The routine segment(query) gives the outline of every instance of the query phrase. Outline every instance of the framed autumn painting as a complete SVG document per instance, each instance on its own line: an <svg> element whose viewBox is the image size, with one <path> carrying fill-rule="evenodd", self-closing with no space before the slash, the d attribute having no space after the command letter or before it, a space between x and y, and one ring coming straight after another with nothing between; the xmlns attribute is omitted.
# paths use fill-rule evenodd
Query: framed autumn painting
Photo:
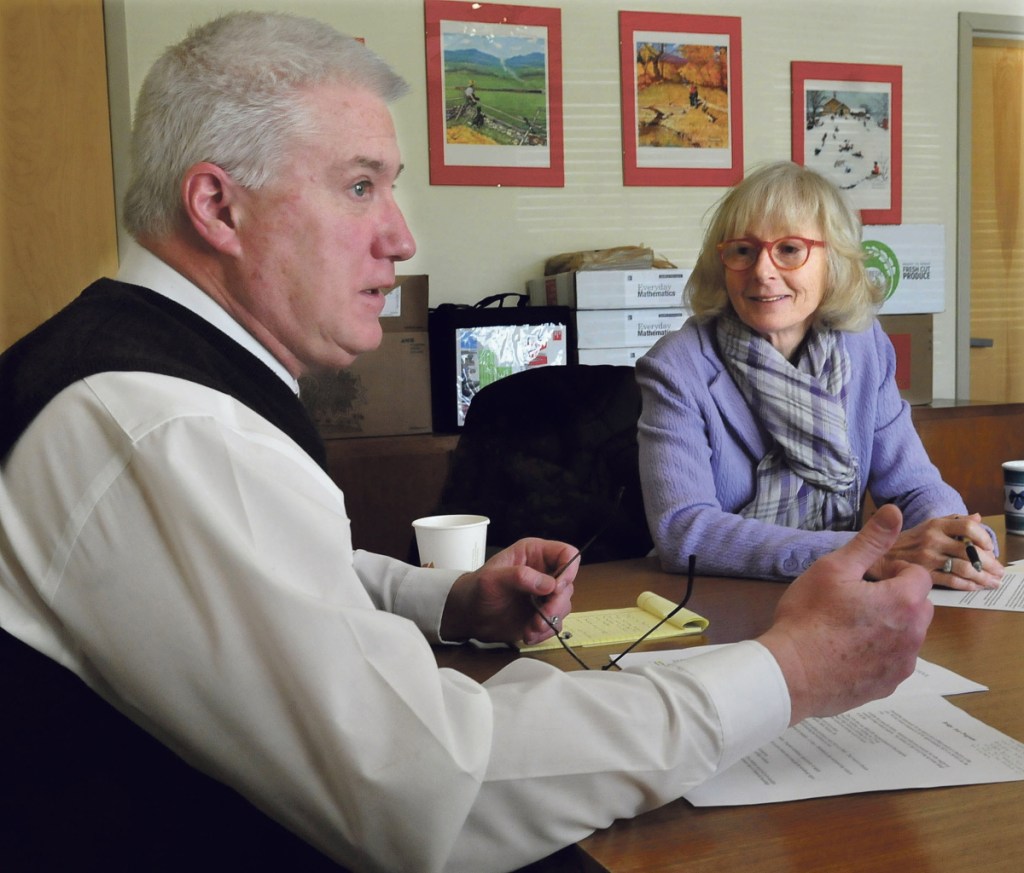
<svg viewBox="0 0 1024 873"><path fill-rule="evenodd" d="M564 183L561 47L561 14L560 9L434 0L425 0L428 125L431 185L524 186L561 187Z"/></svg>
<svg viewBox="0 0 1024 873"><path fill-rule="evenodd" d="M863 224L901 224L902 178L902 70L901 66L837 63L793 62L791 66L792 84L792 158L794 162L813 168L832 181L847 194L852 205L859 210Z"/></svg>
<svg viewBox="0 0 1024 873"><path fill-rule="evenodd" d="M619 13L623 160L624 185L729 186L742 179L743 172L742 76L740 18L734 17L623 11Z"/></svg>

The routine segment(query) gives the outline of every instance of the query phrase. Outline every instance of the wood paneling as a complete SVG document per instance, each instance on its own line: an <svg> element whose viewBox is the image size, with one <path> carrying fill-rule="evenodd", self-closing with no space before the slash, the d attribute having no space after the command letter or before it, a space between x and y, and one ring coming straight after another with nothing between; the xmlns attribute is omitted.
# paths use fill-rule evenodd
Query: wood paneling
<svg viewBox="0 0 1024 873"><path fill-rule="evenodd" d="M116 271L117 259L102 0L0 0L0 348L4 348L63 306L94 278Z"/></svg>
<svg viewBox="0 0 1024 873"><path fill-rule="evenodd" d="M439 502L441 491L448 471L449 457L458 441L457 435L427 435L341 439L326 440L329 470L333 479L344 492L354 547L407 560L413 541L411 522L415 519L433 513Z"/></svg>
<svg viewBox="0 0 1024 873"><path fill-rule="evenodd" d="M1001 463L1008 460L1024 458L1024 403L1002 404L937 402L930 406L913 408L914 422L930 458L940 470L944 479L962 495L969 511L987 515L1002 514L1004 496Z"/></svg>

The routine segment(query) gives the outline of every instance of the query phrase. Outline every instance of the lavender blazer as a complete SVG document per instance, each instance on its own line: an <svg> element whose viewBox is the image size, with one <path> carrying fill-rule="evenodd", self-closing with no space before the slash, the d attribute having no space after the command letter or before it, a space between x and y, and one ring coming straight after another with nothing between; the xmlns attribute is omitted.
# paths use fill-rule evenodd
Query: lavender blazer
<svg viewBox="0 0 1024 873"><path fill-rule="evenodd" d="M799 530L741 517L738 513L754 496L756 467L773 443L754 415L720 359L714 335L714 321L700 325L692 317L682 328L662 338L636 365L636 377L644 399L638 434L641 479L648 522L658 555L665 570L684 573L690 553L696 554L699 574L785 579L796 577L815 560L853 538L853 532ZM903 511L905 529L933 517L967 512L960 495L943 481L937 468L930 462L895 383L895 351L876 320L870 330L842 334L853 367L846 408L850 446L859 462L861 495L869 491L876 505L893 502Z"/></svg>

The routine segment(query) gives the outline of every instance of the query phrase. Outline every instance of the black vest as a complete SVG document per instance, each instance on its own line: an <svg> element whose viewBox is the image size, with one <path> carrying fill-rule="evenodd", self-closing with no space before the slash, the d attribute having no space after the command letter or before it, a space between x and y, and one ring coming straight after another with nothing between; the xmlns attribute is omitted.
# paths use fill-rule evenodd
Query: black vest
<svg viewBox="0 0 1024 873"><path fill-rule="evenodd" d="M209 871L339 871L339 867L256 809L233 790L195 770L95 694L75 674L5 632L0 632L0 746L6 762L0 773L0 867L7 871ZM87 375L111 371L148 371L186 379L229 394L287 433L323 466L324 446L300 401L276 374L254 356L192 312L148 290L103 279L0 357L0 461L43 407L64 388Z"/></svg>
<svg viewBox="0 0 1024 873"><path fill-rule="evenodd" d="M146 371L177 377L229 394L289 435L321 466L325 466L323 442L301 402L281 378L256 357L193 312L148 289L102 279L85 290L77 299L0 356L0 460L38 413L58 392L86 376L113 371Z"/></svg>

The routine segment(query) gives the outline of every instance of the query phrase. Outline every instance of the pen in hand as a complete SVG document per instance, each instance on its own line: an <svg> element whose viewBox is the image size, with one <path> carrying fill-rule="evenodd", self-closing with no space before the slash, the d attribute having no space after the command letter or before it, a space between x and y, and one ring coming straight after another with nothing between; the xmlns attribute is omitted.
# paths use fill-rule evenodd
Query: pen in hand
<svg viewBox="0 0 1024 873"><path fill-rule="evenodd" d="M968 559L975 571L982 571L982 563L976 547L972 542L961 537L961 541L966 542L965 549Z"/></svg>

